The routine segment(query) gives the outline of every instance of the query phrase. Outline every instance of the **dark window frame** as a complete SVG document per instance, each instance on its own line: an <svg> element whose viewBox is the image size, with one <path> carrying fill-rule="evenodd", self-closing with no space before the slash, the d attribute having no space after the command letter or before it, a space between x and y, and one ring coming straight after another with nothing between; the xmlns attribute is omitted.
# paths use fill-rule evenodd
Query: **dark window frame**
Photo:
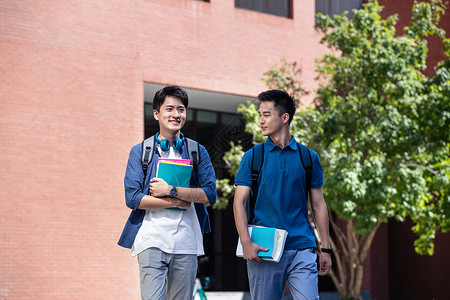
<svg viewBox="0 0 450 300"><path fill-rule="evenodd" d="M332 19L334 15L341 15L344 11L348 11L347 17L351 20L354 16L352 10L354 9L358 9L362 8L362 4L366 1L362 0L315 0L315 14L320 13L330 16Z"/></svg>
<svg viewBox="0 0 450 300"><path fill-rule="evenodd" d="M248 10L259 12L286 18L293 19L293 0L235 0L235 8L243 9ZM280 4L285 4L285 7L280 9ZM277 11L274 10L277 9Z"/></svg>

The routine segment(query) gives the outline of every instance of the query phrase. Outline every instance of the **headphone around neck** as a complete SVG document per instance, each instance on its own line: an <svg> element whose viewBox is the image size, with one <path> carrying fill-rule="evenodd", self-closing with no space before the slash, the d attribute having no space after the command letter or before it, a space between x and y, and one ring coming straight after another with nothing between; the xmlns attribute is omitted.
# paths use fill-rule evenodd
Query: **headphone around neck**
<svg viewBox="0 0 450 300"><path fill-rule="evenodd" d="M159 135L159 131L155 136L155 140L157 144L159 144L162 151L166 152L170 150L170 142L168 139L164 139L160 140L158 137ZM185 139L183 133L180 132L180 134L181 140L180 138L176 138L173 140L172 147L174 150L178 151L181 147Z"/></svg>

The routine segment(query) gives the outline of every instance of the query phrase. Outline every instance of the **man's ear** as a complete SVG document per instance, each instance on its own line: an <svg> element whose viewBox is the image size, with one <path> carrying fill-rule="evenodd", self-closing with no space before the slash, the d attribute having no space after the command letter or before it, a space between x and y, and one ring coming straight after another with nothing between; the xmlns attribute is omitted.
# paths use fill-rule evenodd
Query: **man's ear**
<svg viewBox="0 0 450 300"><path fill-rule="evenodd" d="M155 109L153 111L154 118L155 120L159 120L158 116L159 112Z"/></svg>
<svg viewBox="0 0 450 300"><path fill-rule="evenodd" d="M288 113L284 113L282 116L283 123L285 124L289 122L289 115Z"/></svg>

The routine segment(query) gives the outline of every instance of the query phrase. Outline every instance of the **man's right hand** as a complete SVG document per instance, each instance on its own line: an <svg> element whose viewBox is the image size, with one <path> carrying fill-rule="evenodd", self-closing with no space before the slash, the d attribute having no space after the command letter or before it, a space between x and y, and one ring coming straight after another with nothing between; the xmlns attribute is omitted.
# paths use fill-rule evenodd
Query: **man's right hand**
<svg viewBox="0 0 450 300"><path fill-rule="evenodd" d="M262 247L250 241L251 242L242 244L243 250L243 258L250 261L255 262L260 262L263 260L258 256L257 252L262 251L267 252L269 249Z"/></svg>

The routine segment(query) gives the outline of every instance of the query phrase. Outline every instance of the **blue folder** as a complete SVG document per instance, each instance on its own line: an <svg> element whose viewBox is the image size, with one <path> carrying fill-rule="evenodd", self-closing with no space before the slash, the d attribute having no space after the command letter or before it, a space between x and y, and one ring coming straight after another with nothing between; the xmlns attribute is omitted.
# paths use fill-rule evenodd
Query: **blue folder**
<svg viewBox="0 0 450 300"><path fill-rule="evenodd" d="M192 170L192 166L188 165L172 163L164 161L160 161L158 166L157 175L156 177L164 180L170 185L178 187L190 187L190 181Z"/></svg>

